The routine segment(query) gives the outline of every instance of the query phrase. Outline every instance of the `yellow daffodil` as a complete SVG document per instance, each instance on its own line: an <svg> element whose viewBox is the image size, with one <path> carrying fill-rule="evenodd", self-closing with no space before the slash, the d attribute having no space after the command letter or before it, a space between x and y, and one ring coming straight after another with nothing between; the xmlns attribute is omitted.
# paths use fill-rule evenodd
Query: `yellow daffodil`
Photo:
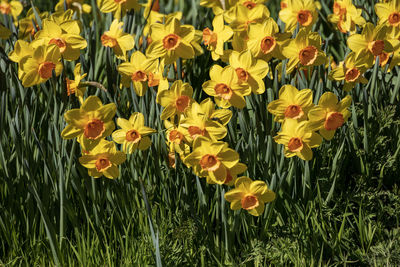
<svg viewBox="0 0 400 267"><path fill-rule="evenodd" d="M160 105L164 107L160 117L163 120L173 117L176 115L180 116L180 115L185 113L190 107L190 106L194 101L192 97L193 93L193 88L188 83L184 83L180 80L176 80L171 86L170 90L165 90L159 91L158 96L157 94L157 99Z"/></svg>
<svg viewBox="0 0 400 267"><path fill-rule="evenodd" d="M189 151L190 153L190 148L189 146L190 142L188 139L187 134L187 130L182 127L183 126L178 125L174 125L171 121L167 120L164 120L164 125L166 129L166 132L167 142L169 145L171 151L175 151L182 155L186 155Z"/></svg>
<svg viewBox="0 0 400 267"><path fill-rule="evenodd" d="M269 103L267 108L269 112L276 116L275 117L274 120L278 122L283 122L284 120L289 118L299 120L303 120L307 119L307 115L310 109L314 106L313 101L313 95L311 89L306 89L298 90L294 86L290 85L283 85L279 91L279 99L273 101Z"/></svg>
<svg viewBox="0 0 400 267"><path fill-rule="evenodd" d="M352 0L335 0L333 7L333 14L328 16L329 21L336 25L339 30L344 33L350 32L351 33L355 33L357 29L356 30L356 25L362 27L366 23L365 19L361 15L362 9L357 8L352 4Z"/></svg>
<svg viewBox="0 0 400 267"><path fill-rule="evenodd" d="M16 1L0 0L0 13L4 14L5 15L10 15L13 17L14 21L17 21L17 18L21 13L23 9L23 7L20 1Z"/></svg>
<svg viewBox="0 0 400 267"><path fill-rule="evenodd" d="M247 177L243 177L238 178L235 182L235 188L225 193L225 199L232 204L229 205L232 210L246 209L252 216L257 216L261 215L264 211L266 203L271 202L275 199L275 193L268 188L264 181L254 181Z"/></svg>
<svg viewBox="0 0 400 267"><path fill-rule="evenodd" d="M248 85L241 83L240 85L238 77L234 68L230 66L223 68L218 65L213 65L210 70L210 80L205 82L202 86L204 91L209 95L214 97L217 105L223 108L227 108L233 106L239 108L244 108L246 103L244 97L251 93L251 89Z"/></svg>
<svg viewBox="0 0 400 267"><path fill-rule="evenodd" d="M182 12L176 12L168 14L162 14L158 12L154 11L151 11L149 16L145 14L149 14L147 13L142 14L147 21L147 22L143 30L143 35L146 36L149 34L150 28L152 24L157 23L164 24L164 22L172 20L174 18L178 19L180 21L182 18ZM151 38L148 39L151 40Z"/></svg>
<svg viewBox="0 0 400 267"><path fill-rule="evenodd" d="M26 18L20 19L18 24L19 26L18 38L21 39L34 39L34 37L35 33L39 30L39 26L37 22L36 17L34 13L32 8L30 8L27 13L25 17ZM40 11L36 8L37 13L38 13L40 18L42 21L49 16L47 12L40 13Z"/></svg>
<svg viewBox="0 0 400 267"><path fill-rule="evenodd" d="M117 125L122 128L115 131L112 135L113 140L117 143L123 145L123 150L125 153L132 154L136 149L145 150L149 148L151 144L151 140L148 135L157 132L154 129L144 126L144 117L142 113L136 112L130 116L129 120L121 118L117 118Z"/></svg>
<svg viewBox="0 0 400 267"><path fill-rule="evenodd" d="M375 57L382 55L383 52L388 53L392 52L393 48L390 42L386 40L387 26L383 24L375 27L372 23L367 23L364 28L361 34L354 34L350 36L347 40L347 45L352 51L357 53L363 51L368 52L364 60L368 65L372 65Z"/></svg>
<svg viewBox="0 0 400 267"><path fill-rule="evenodd" d="M204 116L214 121L216 121L225 126L227 125L232 117L232 111L228 109L215 109L215 105L212 101L211 98L205 98L200 104Z"/></svg>
<svg viewBox="0 0 400 267"><path fill-rule="evenodd" d="M200 5L205 7L212 8L213 11L215 15L219 15L223 13L226 10L228 10L236 4L238 0L223 0L225 1L217 0L200 0Z"/></svg>
<svg viewBox="0 0 400 267"><path fill-rule="evenodd" d="M104 175L106 177L112 179L119 177L119 172L118 165L122 164L126 160L126 156L122 151L117 151L115 143L113 142L102 139L97 146L92 149L88 154L85 154L79 158L80 164L86 168L88 168L89 175L95 178L98 178Z"/></svg>
<svg viewBox="0 0 400 267"><path fill-rule="evenodd" d="M205 137L201 136L196 138L193 144L193 152L188 155L184 158L184 162L187 166L192 167L194 171L198 176L203 177L208 176L210 180L217 184L224 184L227 176L227 170L235 166L239 161L239 154L232 149L228 148L228 144L226 142L218 141L214 141Z"/></svg>
<svg viewBox="0 0 400 267"><path fill-rule="evenodd" d="M84 3L84 0L59 0L55 7L55 11L64 11L64 3L66 3L68 9L71 9L79 13L79 14L84 13L91 13L92 7L89 5Z"/></svg>
<svg viewBox="0 0 400 267"><path fill-rule="evenodd" d="M366 84L368 81L363 75L369 67L365 60L367 53L363 51L357 54L354 52L349 53L344 62L340 64L335 68L333 68L329 74L329 78L335 80L340 81L344 80L344 85L343 90L347 92L354 88L356 83L361 83Z"/></svg>
<svg viewBox="0 0 400 267"><path fill-rule="evenodd" d="M143 96L146 92L150 83L150 75L155 72L158 66L157 59L149 58L147 57L139 51L134 51L136 52L132 53L130 61L125 62L121 64L117 67L118 71L122 76L121 82L124 87L130 87L131 82L133 83L135 91L138 96ZM154 86L153 84L149 86Z"/></svg>
<svg viewBox="0 0 400 267"><path fill-rule="evenodd" d="M29 43L23 40L17 40L15 44L14 45L14 50L9 53L9 59L13 61L13 62L20 63L22 59L26 57L30 57L33 55L34 49L31 45L31 43Z"/></svg>
<svg viewBox="0 0 400 267"><path fill-rule="evenodd" d="M272 58L283 59L282 50L283 45L288 42L291 37L291 33L279 33L279 29L277 23L271 18L267 18L263 24L251 24L249 27L249 31L248 33L249 39L247 43L248 48L252 53L255 57L263 59L268 62Z"/></svg>
<svg viewBox="0 0 400 267"><path fill-rule="evenodd" d="M279 12L279 17L285 24L285 31L293 32L296 28L298 22L300 27L305 27L311 30L311 27L316 21L318 17L317 4L312 0L288 0L284 9Z"/></svg>
<svg viewBox="0 0 400 267"><path fill-rule="evenodd" d="M233 33L232 29L228 26L224 25L223 14L215 16L213 23L213 31L206 27L203 31L203 42L211 52L212 58L215 61L219 59L220 57L224 55L224 43L228 41L232 37Z"/></svg>
<svg viewBox="0 0 400 267"><path fill-rule="evenodd" d="M392 31L388 33L386 37L388 41L392 46L393 48L393 52L389 53L383 52L382 53L379 57L380 61L380 64L383 69L388 64L389 64L388 68L388 72L390 72L394 67L399 65L400 63L400 30L396 31Z"/></svg>
<svg viewBox="0 0 400 267"><path fill-rule="evenodd" d="M197 102L193 102L190 108L187 112L185 117L180 119L180 126L187 131L187 139L190 143L198 137L200 136L204 136L213 140L219 140L225 137L227 133L227 129L221 123L216 120L213 120L210 116L214 110L214 105L207 101L204 101L199 104Z"/></svg>
<svg viewBox="0 0 400 267"><path fill-rule="evenodd" d="M32 46L35 47L45 44L53 44L57 45L64 59L69 60L76 60L79 58L81 50L87 47L87 43L85 39L79 35L80 33L79 28L69 27L61 27L51 20L45 19L43 22L43 27L40 31L35 34L35 41L32 42Z"/></svg>
<svg viewBox="0 0 400 267"><path fill-rule="evenodd" d="M227 171L225 179L223 183L224 184L229 186L233 186L237 178L238 174L240 174L246 171L247 170L247 166L244 164L239 162L231 168L227 168ZM210 184L215 184L215 181L208 176L206 178L206 182Z"/></svg>
<svg viewBox="0 0 400 267"><path fill-rule="evenodd" d="M310 129L308 121L300 121L293 119L288 118L283 122L281 131L273 138L276 142L285 146L285 157L290 157L297 156L304 160L311 160L313 155L312 148L320 146L322 142L322 137Z"/></svg>
<svg viewBox="0 0 400 267"><path fill-rule="evenodd" d="M290 40L287 46L283 47L282 54L289 60L286 66L287 73L291 73L297 66L303 67L307 67L320 65L324 64L326 60L326 56L321 50L321 38L319 34L315 32L310 32L304 28L298 31L298 33L295 39Z"/></svg>
<svg viewBox="0 0 400 267"><path fill-rule="evenodd" d="M99 144L100 140L110 135L116 126L113 121L116 111L116 105L112 103L103 106L101 100L96 96L89 96L79 109L74 109L67 111L64 115L65 120L68 125L64 129L61 134L62 138L67 139L71 139L77 137L84 151L89 151Z"/></svg>
<svg viewBox="0 0 400 267"><path fill-rule="evenodd" d="M112 48L117 58L124 60L126 60L126 55L127 51L132 50L135 44L133 36L127 33L123 32L122 27L124 23L119 21L115 19L110 26L110 30L105 32L101 37L101 41L103 46Z"/></svg>
<svg viewBox="0 0 400 267"><path fill-rule="evenodd" d="M119 20L124 16L125 16L126 12L132 10L133 8L136 12L140 10L140 5L137 0L97 0L97 4L99 8L102 13L110 13L112 12L115 19Z"/></svg>
<svg viewBox="0 0 400 267"><path fill-rule="evenodd" d="M384 24L388 26L388 32L392 33L399 30L400 29L399 24L400 26L400 1L396 0L391 0L393 1L388 1L375 4L375 10L376 14L379 18L379 24Z"/></svg>
<svg viewBox="0 0 400 267"><path fill-rule="evenodd" d="M146 51L147 56L154 58L165 58L165 64L172 64L179 57L186 59L194 58L195 52L191 44L191 43L194 38L195 32L194 27L190 25L181 25L179 21L175 18L172 18L164 24L156 23L152 24L150 28L150 36L152 41Z"/></svg>
<svg viewBox="0 0 400 267"><path fill-rule="evenodd" d="M87 75L86 73L82 75L81 74L81 63L77 63L74 69L74 79L72 80L68 78L66 78L67 92L68 95L73 94L78 97L80 102L83 103L83 97L86 91L86 86L81 85L81 80L85 78Z"/></svg>
<svg viewBox="0 0 400 267"><path fill-rule="evenodd" d="M31 57L23 57L20 61L20 66L22 73L20 78L24 87L30 87L34 85L42 83L46 81L52 77L54 70L56 77L60 74L62 70L62 65L60 61L61 57L58 47L55 45L41 45L34 49L33 53Z"/></svg>
<svg viewBox="0 0 400 267"><path fill-rule="evenodd" d="M251 9L248 8L244 5L237 5L224 14L225 21L230 24L228 25L236 32L243 32L247 30L250 24L257 23L262 23L265 19L269 17L270 14L268 8L264 5L258 5Z"/></svg>
<svg viewBox="0 0 400 267"><path fill-rule="evenodd" d="M315 131L319 130L319 133L327 140L331 140L334 135L336 130L340 127L347 121L351 114L348 108L351 104L352 98L348 95L343 99L339 102L336 95L330 92L326 92L320 98L317 106L313 107L308 113L309 121L309 128Z"/></svg>
<svg viewBox="0 0 400 267"><path fill-rule="evenodd" d="M0 39L8 39L11 34L11 31L0 23Z"/></svg>
<svg viewBox="0 0 400 267"><path fill-rule="evenodd" d="M263 5L264 3L268 1L269 0L239 0L237 4L238 5L242 5L249 9L252 9L259 5Z"/></svg>
<svg viewBox="0 0 400 267"><path fill-rule="evenodd" d="M267 62L261 59L254 58L250 50L246 50L240 53L235 51L230 54L229 61L230 65L234 68L237 75L239 84L248 84L254 94L260 94L264 93L265 89L265 85L263 79L268 74L269 70L269 66Z"/></svg>

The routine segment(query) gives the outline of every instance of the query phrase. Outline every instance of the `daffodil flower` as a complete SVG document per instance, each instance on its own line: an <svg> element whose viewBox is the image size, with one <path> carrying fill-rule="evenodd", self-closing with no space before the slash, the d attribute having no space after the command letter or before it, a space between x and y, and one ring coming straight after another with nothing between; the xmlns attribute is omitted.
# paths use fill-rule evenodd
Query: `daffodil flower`
<svg viewBox="0 0 400 267"><path fill-rule="evenodd" d="M300 27L310 29L312 25L316 22L318 17L318 13L317 8L318 6L314 0L288 0L284 3L285 7L279 12L279 17L285 24L285 31L293 32L296 28L298 22Z"/></svg>
<svg viewBox="0 0 400 267"><path fill-rule="evenodd" d="M140 9L140 5L137 0L97 0L97 4L99 8L102 13L110 13L112 12L115 19L119 20L124 16L125 16L126 12L133 9L137 11L141 10Z"/></svg>
<svg viewBox="0 0 400 267"><path fill-rule="evenodd" d="M14 21L17 21L17 17L20 15L23 10L23 7L20 1L14 1L16 0L11 1L5 0L1 0L0 3L0 13L6 15L10 15L13 17Z"/></svg>
<svg viewBox="0 0 400 267"><path fill-rule="evenodd" d="M123 145L123 150L125 153L132 154L136 149L145 150L149 148L151 144L151 140L148 135L152 133L157 132L154 129L144 126L144 117L142 113L134 112L128 120L121 118L117 118L117 125L122 128L115 131L112 135L113 140L117 143Z"/></svg>
<svg viewBox="0 0 400 267"><path fill-rule="evenodd" d="M84 0L59 0L55 7L55 11L64 11L64 4L66 1L67 9L71 9L75 12L78 12L79 14L84 13L91 13L92 7L89 5L84 3Z"/></svg>
<svg viewBox="0 0 400 267"><path fill-rule="evenodd" d="M101 41L103 46L112 48L117 58L124 60L126 60L126 55L127 51L132 50L135 44L133 36L127 33L123 32L122 27L124 23L119 21L115 19L110 26L110 30L105 32L101 37Z"/></svg>
<svg viewBox="0 0 400 267"><path fill-rule="evenodd" d="M115 127L113 120L116 112L116 105L112 103L103 106L101 100L96 96L89 96L83 103L79 109L74 109L67 111L64 115L65 120L68 124L61 133L62 138L67 139L71 139L77 137L84 151L90 151L103 139L111 134Z"/></svg>
<svg viewBox="0 0 400 267"><path fill-rule="evenodd" d="M228 144L226 142L218 141L214 141L205 137L201 136L196 138L193 144L193 152L188 155L184 158L184 162L187 166L192 167L195 173L202 177L208 176L213 182L217 184L224 184L227 176L227 170L235 166L239 161L239 156L237 152L232 149L228 148Z"/></svg>
<svg viewBox="0 0 400 267"><path fill-rule="evenodd" d="M228 41L232 37L233 33L232 29L228 26L224 24L223 14L215 16L215 17L212 23L213 25L213 30L209 29L210 28L205 28L202 33L202 38L204 43L211 52L212 58L216 62L220 57L224 55L224 43Z"/></svg>
<svg viewBox="0 0 400 267"><path fill-rule="evenodd" d="M83 97L86 91L86 86L82 86L81 84L81 80L85 78L87 75L86 73L82 75L81 74L81 64L79 63L75 65L74 72L74 79L72 80L68 78L66 78L67 91L67 95L74 94L78 97L80 102L83 103Z"/></svg>
<svg viewBox="0 0 400 267"><path fill-rule="evenodd" d="M264 181L253 181L248 177L243 177L238 178L235 182L235 188L225 193L225 197L226 201L230 202L230 208L233 210L237 210L242 209L247 210L250 214L254 216L258 216L263 213L265 208L265 204L271 202L275 199L275 193L268 188Z"/></svg>
<svg viewBox="0 0 400 267"><path fill-rule="evenodd" d="M377 3L375 5L375 10L376 14L379 18L379 24L384 24L388 26L388 32L392 33L399 30L400 29L399 24L400 26L400 1L396 0L395 0L390 1Z"/></svg>
<svg viewBox="0 0 400 267"><path fill-rule="evenodd" d="M95 178L98 178L104 175L106 177L110 179L119 178L119 172L118 165L122 164L126 159L126 155L122 152L117 150L114 142L108 141L102 138L98 145L90 151L79 158L79 161L81 165L88 169L89 175Z"/></svg>
<svg viewBox="0 0 400 267"><path fill-rule="evenodd" d="M166 133L167 141L169 145L170 149L170 151L175 152L175 151L181 155L187 155L190 150L189 143L190 143L187 136L187 130L185 129L180 125L174 125L171 121L167 120L164 120L164 125L166 129Z"/></svg>
<svg viewBox="0 0 400 267"><path fill-rule="evenodd" d="M39 28L38 21L37 23L36 17L33 11L33 8L30 8L27 13L25 17L25 18L19 20L18 24L19 26L18 36L19 40L25 39L27 40L34 39L34 37ZM49 16L48 12L42 12L42 13L35 7L37 12L39 16L42 21Z"/></svg>
<svg viewBox="0 0 400 267"><path fill-rule="evenodd" d="M269 112L276 116L275 117L274 120L278 122L282 122L286 119L291 118L289 119L303 120L307 119L307 114L310 109L314 106L313 101L313 97L311 89L305 89L299 90L291 85L283 85L279 91L279 99L273 101L269 103L267 108Z"/></svg>
<svg viewBox="0 0 400 267"><path fill-rule="evenodd" d="M362 9L357 8L352 4L352 0L338 0L334 1L333 10L333 14L328 16L329 21L336 25L339 30L344 33L350 32L351 33L355 33L357 29L356 26L357 25L361 27L366 23L365 19L361 16Z"/></svg>
<svg viewBox="0 0 400 267"><path fill-rule="evenodd" d="M236 180L238 175L245 172L247 170L247 166L244 164L239 162L231 168L227 168L226 176L223 184L230 186L233 186ZM208 176L206 178L206 182L209 184L215 184L215 181Z"/></svg>
<svg viewBox="0 0 400 267"><path fill-rule="evenodd" d="M310 126L308 121L299 121L295 119L285 119L282 125L282 128L278 135L273 138L278 143L284 145L285 149L285 157L290 157L297 156L303 160L311 160L313 156L312 148L320 146L322 142L322 137L318 134L311 130Z"/></svg>

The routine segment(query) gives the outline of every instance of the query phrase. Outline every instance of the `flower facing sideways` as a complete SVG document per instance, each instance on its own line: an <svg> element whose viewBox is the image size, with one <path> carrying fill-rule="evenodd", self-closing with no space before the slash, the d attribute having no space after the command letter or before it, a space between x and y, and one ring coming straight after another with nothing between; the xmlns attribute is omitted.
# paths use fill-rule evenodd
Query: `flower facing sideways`
<svg viewBox="0 0 400 267"><path fill-rule="evenodd" d="M67 92L68 95L73 94L78 97L80 102L83 103L83 97L86 91L86 86L81 85L81 80L85 78L87 75L86 73L82 75L81 74L81 63L77 63L74 69L74 78L73 80L66 78Z"/></svg>
<svg viewBox="0 0 400 267"><path fill-rule="evenodd" d="M273 101L269 103L267 108L269 112L276 116L275 117L274 120L278 122L282 122L286 119L292 118L290 119L302 120L306 119L308 111L314 106L313 101L312 91L309 89L305 89L299 90L291 85L283 85L279 91L279 99Z"/></svg>
<svg viewBox="0 0 400 267"><path fill-rule="evenodd" d="M350 111L347 109L350 105L352 100L351 96L348 95L343 99L339 102L337 96L330 92L325 92L321 97L317 106L316 106L309 111L309 127L313 130L318 131L327 140L331 140L334 135L336 130L340 127L347 121L350 116Z"/></svg>
<svg viewBox="0 0 400 267"><path fill-rule="evenodd" d="M254 181L247 177L243 177L238 178L235 182L235 188L225 193L225 199L232 204L229 205L232 210L246 209L252 216L257 216L261 215L264 211L266 203L271 202L275 199L275 193L268 188L264 181Z"/></svg>
<svg viewBox="0 0 400 267"><path fill-rule="evenodd" d="M133 36L127 33L124 33L122 29L123 22L119 22L116 18L110 26L110 30L105 32L101 37L101 41L103 46L112 48L117 58L124 60L126 60L126 55L127 51L133 49L135 44Z"/></svg>
<svg viewBox="0 0 400 267"><path fill-rule="evenodd" d="M132 154L136 149L145 150L149 148L151 144L151 141L148 135L152 133L157 132L154 129L144 126L144 117L142 113L134 112L128 120L121 118L117 118L117 125L122 128L115 131L112 135L113 140L117 143L123 145L123 150L125 153Z"/></svg>
<svg viewBox="0 0 400 267"><path fill-rule="evenodd" d="M95 178L98 178L104 175L106 177L112 179L119 177L119 172L118 165L122 164L126 159L126 155L122 152L117 150L114 142L102 139L97 146L92 149L88 154L85 154L79 158L80 164L86 168L88 168L89 175Z"/></svg>
<svg viewBox="0 0 400 267"><path fill-rule="evenodd" d="M282 125L282 129L274 139L277 143L285 145L285 156L288 157L298 156L300 158L304 160L311 160L313 155L311 148L318 147L322 142L322 137L318 134L314 132L309 128L308 121L303 121L299 122L294 119L285 119Z"/></svg>
<svg viewBox="0 0 400 267"><path fill-rule="evenodd" d="M228 26L224 25L223 15L216 15L212 23L213 25L213 30L206 28L203 31L203 42L211 52L212 58L215 61L219 59L220 57L224 55L224 43L228 41L232 37L233 33L232 29Z"/></svg>
<svg viewBox="0 0 400 267"><path fill-rule="evenodd" d="M116 105L112 103L103 106L101 100L96 96L89 96L79 109L74 109L67 111L64 115L65 120L68 124L61 133L62 138L67 139L71 139L77 137L84 151L90 151L104 138L110 135L116 126L112 120L116 112Z"/></svg>

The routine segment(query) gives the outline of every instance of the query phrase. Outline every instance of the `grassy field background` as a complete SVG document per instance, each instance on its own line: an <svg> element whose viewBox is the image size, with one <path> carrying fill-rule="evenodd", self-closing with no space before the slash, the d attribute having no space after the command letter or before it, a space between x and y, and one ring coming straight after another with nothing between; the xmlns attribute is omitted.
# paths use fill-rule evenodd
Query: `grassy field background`
<svg viewBox="0 0 400 267"><path fill-rule="evenodd" d="M121 62L100 44L100 36L111 25L111 15L99 14L92 0L93 13L83 16L83 35L89 44L80 59L84 72L88 73L87 80L99 82L107 88L107 92L91 87L87 94L99 96L104 103L113 102L118 106L117 116L127 118L137 110L145 115L146 125L158 130L152 137L153 144L149 150L131 155L123 165L119 179L92 179L78 161L80 150L76 141L61 139L60 134L65 125L63 115L66 110L80 106L76 97L67 95L61 77L32 88L24 88L17 76L17 65L6 58L17 38L4 41L0 53L0 264L8 266L44 266L53 265L76 266L98 266L155 265L160 262L166 266L213 266L238 265L242 266L289 265L308 266L317 265L400 266L400 189L398 185L400 170L400 83L398 66L390 72L377 66L366 73L369 84L352 89L352 116L331 141L316 149L313 160L306 162L296 158L285 159L282 147L271 139L279 129L266 109L267 104L276 98L281 85L292 83L299 89L310 88L314 91L314 104L324 92L331 91L343 97L341 85L328 79L328 71L322 66L316 68L310 79L265 79L266 93L247 97L247 109L234 109L226 140L240 155L241 161L248 165L247 176L264 181L277 193L276 201L266 206L264 214L257 218L244 211L231 211L223 196L229 187L208 185L196 176L178 160L176 169L169 168L164 126L160 119L161 107L155 101L156 91L151 89L141 98L131 90L118 88L120 77L115 67ZM334 30L326 20L334 1L321 1L320 19L314 29L323 36L325 52L339 62L347 52L344 34ZM183 21L199 30L211 26L212 12L199 6L199 0L161 1L161 12L183 11ZM206 49L204 54L183 64L184 80L193 86L195 99L199 101L206 97L201 88L213 63L209 53ZM126 32L139 33L144 25L143 13L129 13L124 19ZM376 23L372 1L353 1L357 5L364 6L367 19ZM33 1L41 11L55 9L50 1ZM268 4L272 17L277 18L279 3L271 0ZM71 76L74 64L65 61L66 73ZM278 73L271 64L275 78Z"/></svg>

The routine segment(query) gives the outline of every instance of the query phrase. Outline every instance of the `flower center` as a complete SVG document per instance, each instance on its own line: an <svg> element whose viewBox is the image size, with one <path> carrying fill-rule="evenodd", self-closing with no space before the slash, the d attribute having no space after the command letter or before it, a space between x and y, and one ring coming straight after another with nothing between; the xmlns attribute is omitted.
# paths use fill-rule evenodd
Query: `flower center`
<svg viewBox="0 0 400 267"><path fill-rule="evenodd" d="M52 72L54 68L55 70L55 64L51 62L44 62L40 64L38 70L39 76L44 79L50 79L48 78L52 77Z"/></svg>
<svg viewBox="0 0 400 267"><path fill-rule="evenodd" d="M0 5L0 12L3 14L9 14L11 11L11 5L9 3L3 2Z"/></svg>
<svg viewBox="0 0 400 267"><path fill-rule="evenodd" d="M158 86L159 84L160 79L159 78L158 79L156 75L152 73L148 73L148 86L151 87Z"/></svg>
<svg viewBox="0 0 400 267"><path fill-rule="evenodd" d="M273 51L276 45L276 39L270 36L267 36L263 38L261 42L261 51L265 54L267 54Z"/></svg>
<svg viewBox="0 0 400 267"><path fill-rule="evenodd" d="M131 130L129 130L126 134L126 141L136 143L140 141L141 140L141 136L139 132L137 130L133 129Z"/></svg>
<svg viewBox="0 0 400 267"><path fill-rule="evenodd" d="M290 139L288 145L288 149L292 152L297 152L302 150L303 146L302 140L301 139L297 137L294 137Z"/></svg>
<svg viewBox="0 0 400 267"><path fill-rule="evenodd" d="M356 68L351 68L353 69L348 69L345 74L345 80L348 82L353 82L357 80L360 75L360 71Z"/></svg>
<svg viewBox="0 0 400 267"><path fill-rule="evenodd" d="M84 130L84 136L88 139L93 139L91 140L97 139L101 137L105 130L104 124L103 121L96 119L92 119L85 125Z"/></svg>
<svg viewBox="0 0 400 267"><path fill-rule="evenodd" d="M399 25L400 23L400 13L398 12L394 12L389 15L388 21L390 25L395 27Z"/></svg>
<svg viewBox="0 0 400 267"><path fill-rule="evenodd" d="M188 107L190 102L190 98L187 96L183 95L183 96L178 97L175 102L177 110L181 112L184 112Z"/></svg>
<svg viewBox="0 0 400 267"><path fill-rule="evenodd" d="M300 105L289 105L286 109L284 114L286 118L291 118L296 119L301 118L304 114L304 113Z"/></svg>
<svg viewBox="0 0 400 267"><path fill-rule="evenodd" d="M241 200L241 204L243 209L248 210L254 209L255 208L259 206L259 202L257 197L251 194L246 194Z"/></svg>
<svg viewBox="0 0 400 267"><path fill-rule="evenodd" d="M311 11L307 10L300 10L297 15L297 20L301 26L308 26L311 24L313 17L312 19L312 15Z"/></svg>
<svg viewBox="0 0 400 267"><path fill-rule="evenodd" d="M184 136L183 135L182 133L177 130L172 130L171 132L170 130L169 136L169 140L174 143L180 145L182 141Z"/></svg>
<svg viewBox="0 0 400 267"><path fill-rule="evenodd" d="M240 82L247 82L249 77L249 73L243 69L242 68L238 68L235 70L237 75Z"/></svg>
<svg viewBox="0 0 400 267"><path fill-rule="evenodd" d="M95 165L98 172L102 172L106 170L112 166L112 165L109 159L105 157L101 157L97 159Z"/></svg>
<svg viewBox="0 0 400 267"><path fill-rule="evenodd" d="M368 44L368 48L373 55L375 56L379 56L383 51L384 47L384 41L382 40L376 40L378 41L373 41Z"/></svg>
<svg viewBox="0 0 400 267"><path fill-rule="evenodd" d="M306 47L300 51L299 56L300 63L305 66L312 65L315 61L317 57L318 53L318 51L316 47L314 46L308 46Z"/></svg>
<svg viewBox="0 0 400 267"><path fill-rule="evenodd" d="M221 163L215 155L213 155L207 154L203 156L200 161L200 165L203 170L210 171L214 171L218 169Z"/></svg>
<svg viewBox="0 0 400 267"><path fill-rule="evenodd" d="M242 4L250 10L254 8L257 4L251 1L247 1Z"/></svg>
<svg viewBox="0 0 400 267"><path fill-rule="evenodd" d="M139 70L134 73L133 73L131 77L132 81L144 82L147 81L147 76L145 72Z"/></svg>
<svg viewBox="0 0 400 267"><path fill-rule="evenodd" d="M217 43L217 34L212 31L208 28L205 28L203 31L203 40L205 45L214 45L214 47Z"/></svg>
<svg viewBox="0 0 400 267"><path fill-rule="evenodd" d="M334 14L340 16L346 14L346 7L343 5L337 2L335 2L333 8L333 10Z"/></svg>
<svg viewBox="0 0 400 267"><path fill-rule="evenodd" d="M226 84L220 83L215 86L214 89L217 95L226 100L232 99L231 98L233 93L231 89Z"/></svg>
<svg viewBox="0 0 400 267"><path fill-rule="evenodd" d="M180 37L178 35L174 34L169 34L163 38L163 45L165 49L170 50L175 50L178 46L180 42Z"/></svg>
<svg viewBox="0 0 400 267"><path fill-rule="evenodd" d="M103 34L101 37L101 41L103 45L103 46L107 47L111 47L112 48L118 45L118 41L114 38L107 35L108 34Z"/></svg>
<svg viewBox="0 0 400 267"><path fill-rule="evenodd" d="M324 124L324 128L329 131L334 130L335 130L340 127L344 124L344 121L343 114L339 112L332 112L328 113Z"/></svg>
<svg viewBox="0 0 400 267"><path fill-rule="evenodd" d="M190 126L188 129L188 131L190 135L193 138L191 139L195 139L198 136L205 136L207 132L205 129L200 129L199 127L195 126Z"/></svg>
<svg viewBox="0 0 400 267"><path fill-rule="evenodd" d="M63 39L59 38L54 38L49 41L49 44L54 44L58 46L61 54L62 53L66 50L66 43Z"/></svg>

